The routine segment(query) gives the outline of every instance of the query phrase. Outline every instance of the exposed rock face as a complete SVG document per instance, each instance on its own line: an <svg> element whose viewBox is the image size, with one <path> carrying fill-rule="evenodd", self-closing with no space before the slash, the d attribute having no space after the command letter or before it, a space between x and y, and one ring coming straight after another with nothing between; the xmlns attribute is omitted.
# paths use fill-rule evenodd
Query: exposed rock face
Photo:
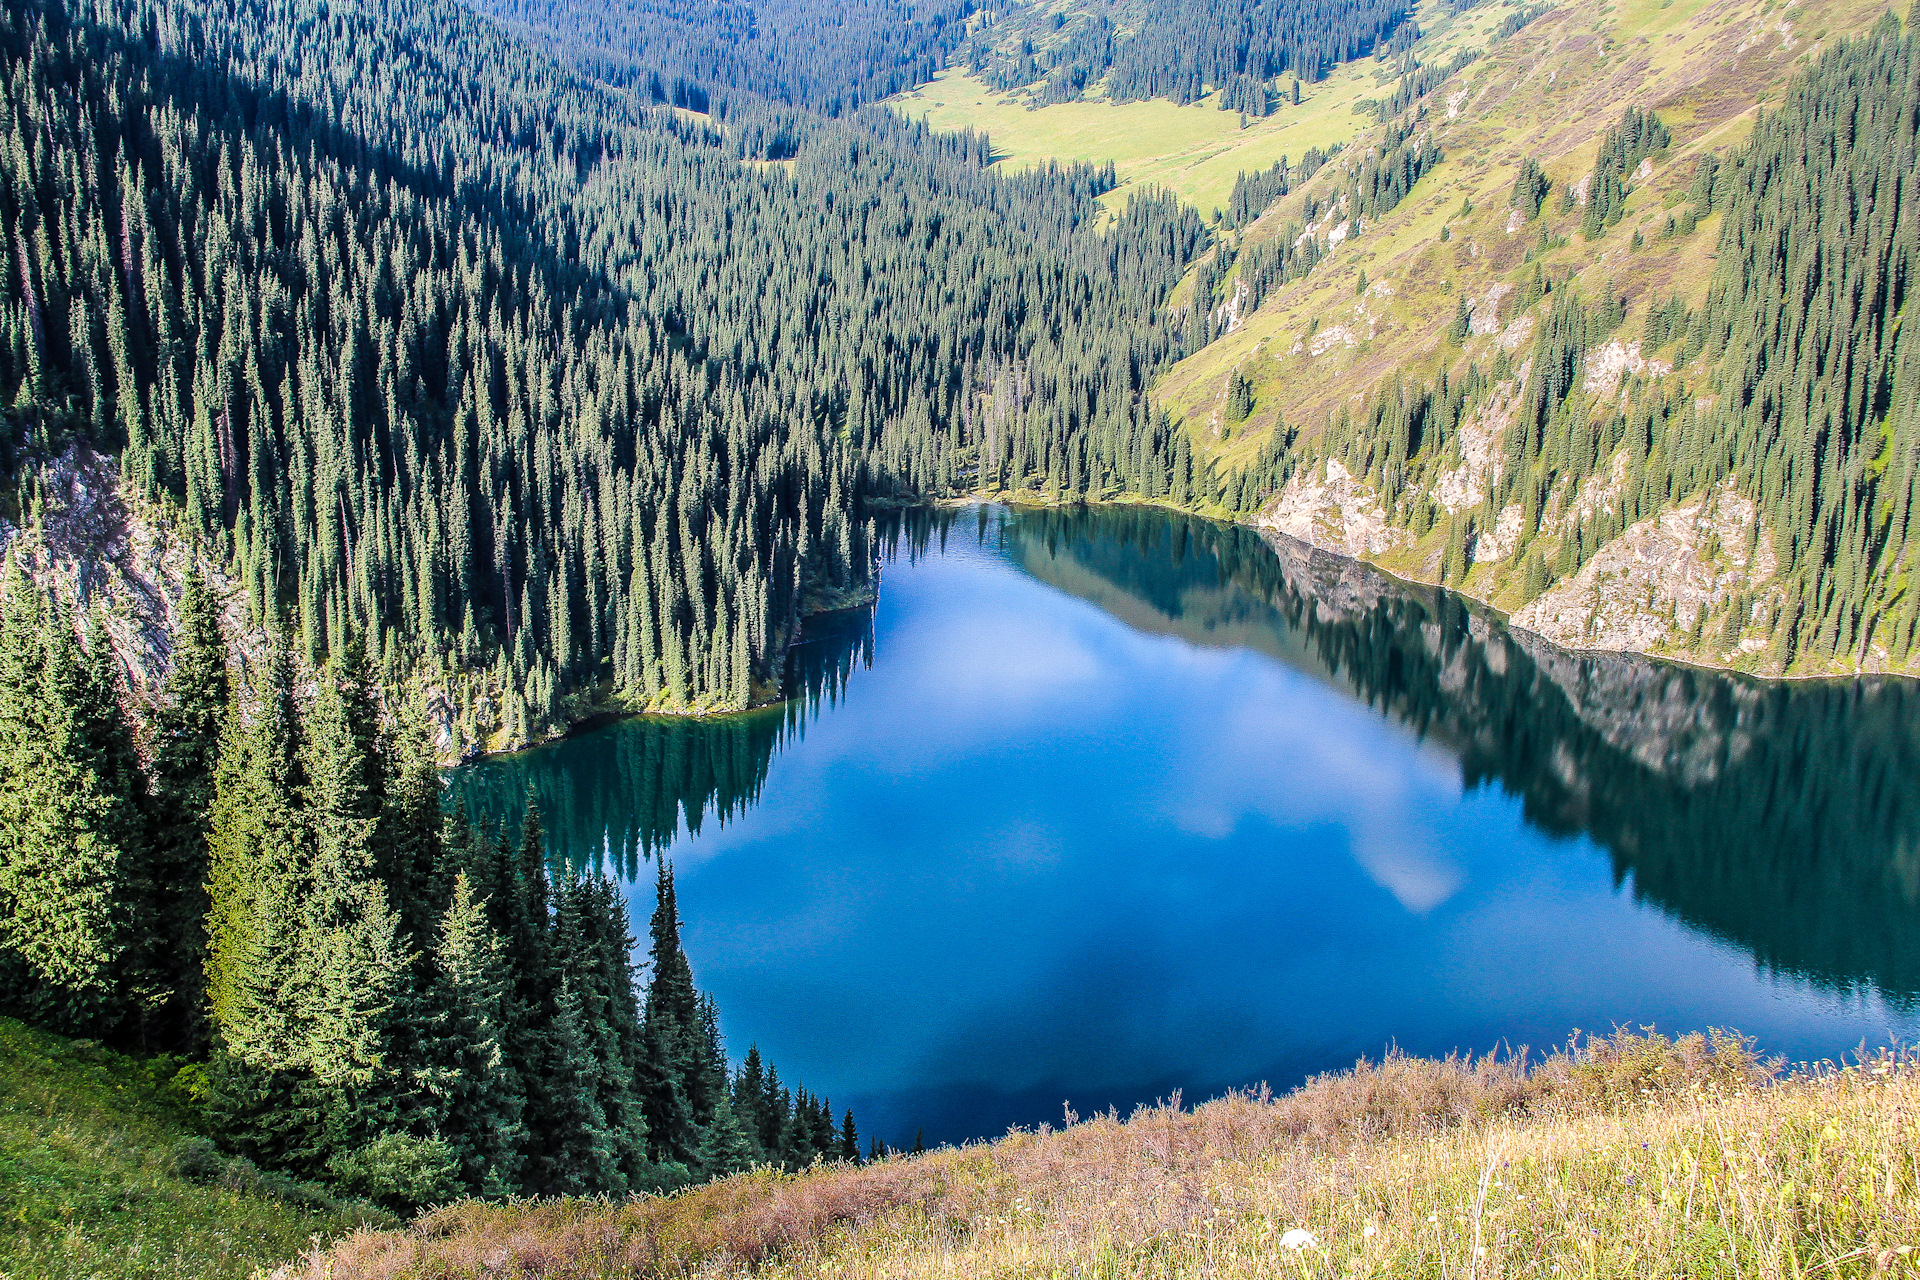
<svg viewBox="0 0 1920 1280"><path fill-rule="evenodd" d="M1731 483L1631 526L1599 548L1575 576L1557 584L1514 612L1510 626L1576 652L1648 654L1702 665L1777 672L1778 660L1768 649L1775 621L1788 604L1773 549L1774 533ZM1379 496L1370 485L1331 459L1324 468L1297 473L1278 497L1251 521L1255 527L1339 556L1380 561L1414 581L1435 582L1439 564L1430 541L1417 544L1406 528L1390 524ZM1501 386L1460 429L1457 465L1440 475L1430 493L1450 514L1475 510L1499 478L1500 449L1518 399L1510 386L1524 385L1524 368L1515 383ZM1569 535L1582 524L1619 509L1629 467L1625 454L1617 454L1574 490L1560 485L1542 510L1542 530L1548 537ZM1511 503L1470 543L1473 563L1494 569L1453 588L1479 601L1514 589L1523 513ZM1856 657L1854 668L1864 673L1889 671L1890 656L1878 644ZM1624 345L1611 358L1619 372L1631 372L1638 352Z"/></svg>
<svg viewBox="0 0 1920 1280"><path fill-rule="evenodd" d="M1681 648L1705 617L1725 610L1736 593L1745 590L1761 596L1749 618L1763 615L1772 594L1766 590L1777 570L1769 532L1754 527L1759 518L1753 504L1726 486L1708 498L1699 498L1629 527L1622 535L1602 546L1574 578L1551 589L1512 615L1512 625L1570 647L1592 650L1654 652L1666 647ZM1744 653L1764 647L1764 640L1749 637L1738 642Z"/></svg>
<svg viewBox="0 0 1920 1280"><path fill-rule="evenodd" d="M1502 326L1499 317L1500 306L1504 298L1515 292L1514 286L1509 283L1503 281L1492 284L1482 297L1468 299L1470 313L1469 330L1471 334L1483 336L1499 332Z"/></svg>
<svg viewBox="0 0 1920 1280"><path fill-rule="evenodd" d="M1500 477L1502 456L1500 444L1511 425L1518 402L1518 390L1524 383L1528 367L1523 365L1516 380L1498 385L1482 406L1474 411L1461 424L1458 437L1459 464L1441 475L1434 487L1433 497L1449 514L1477 506Z"/></svg>
<svg viewBox="0 0 1920 1280"><path fill-rule="evenodd" d="M232 658L244 667L264 652L265 635L251 623L242 593L220 564L193 540L183 536L163 513L125 499L114 463L77 443L42 469L43 504L32 524L23 531L0 520L0 559L19 563L30 578L77 610L99 619L125 670L135 701L151 704L171 670L174 615L187 572L196 567L223 606L223 625L232 645Z"/></svg>
<svg viewBox="0 0 1920 1280"><path fill-rule="evenodd" d="M1610 341L1586 357L1583 387L1586 392L1603 397L1613 396L1625 375L1640 373L1648 367L1640 352L1640 345L1637 341L1623 344L1618 339Z"/></svg>
<svg viewBox="0 0 1920 1280"><path fill-rule="evenodd" d="M157 704L173 665L172 638L185 578L195 568L220 604L231 666L243 677L265 659L271 639L251 616L243 589L208 546L181 530L166 510L124 494L115 462L77 444L39 469L43 498L31 524L22 530L0 519L0 563L16 563L38 584L76 612L98 619L123 668L136 715ZM453 762L471 750L460 727L460 714L443 686L430 680L419 688L444 759ZM487 687L475 699L483 718L498 697Z"/></svg>
<svg viewBox="0 0 1920 1280"><path fill-rule="evenodd" d="M1338 460L1327 460L1323 477L1296 475L1271 509L1257 520L1256 527L1275 530L1313 545L1354 557L1376 555L1410 541L1407 531L1389 526L1377 494L1353 478Z"/></svg>

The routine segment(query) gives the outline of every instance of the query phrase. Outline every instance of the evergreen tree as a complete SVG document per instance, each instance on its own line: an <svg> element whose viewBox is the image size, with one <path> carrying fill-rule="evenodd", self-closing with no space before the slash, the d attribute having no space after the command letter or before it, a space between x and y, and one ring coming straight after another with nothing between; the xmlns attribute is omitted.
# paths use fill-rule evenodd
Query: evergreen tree
<svg viewBox="0 0 1920 1280"><path fill-rule="evenodd" d="M441 920L429 1001L429 1042L436 1051L429 1083L439 1102L438 1133L450 1144L459 1162L462 1183L473 1195L507 1195L520 1189L523 1102L521 1081L507 1057L504 1038L508 996L508 977L504 949L465 873L456 874L449 904Z"/></svg>
<svg viewBox="0 0 1920 1280"><path fill-rule="evenodd" d="M303 1024L305 1044L293 1060L334 1094L326 1140L331 1151L343 1155L357 1150L394 1125L405 1086L389 1038L410 987L407 965L399 944L397 914L390 910L375 861L374 842L382 807L383 763L375 738L376 714L360 655L352 647L327 671L307 720L305 818L310 830L311 865L306 869L292 986L284 997Z"/></svg>
<svg viewBox="0 0 1920 1280"><path fill-rule="evenodd" d="M229 697L226 651L216 600L198 573L186 574L173 632L172 666L150 719L153 761L150 911L155 933L165 944L155 948L151 973L156 1001L146 1038L150 1044L193 1047L203 1042L209 822L214 807L215 773Z"/></svg>
<svg viewBox="0 0 1920 1280"><path fill-rule="evenodd" d="M698 1037L701 1027L699 998L679 938L679 924L672 866L662 859L658 865L655 908L649 921L650 970L643 1015L641 1046L640 1090L653 1158L657 1163L678 1163L692 1167L697 1163L699 1138L694 1096L702 1066Z"/></svg>
<svg viewBox="0 0 1920 1280"><path fill-rule="evenodd" d="M1226 415L1229 422L1237 423L1245 420L1251 412L1253 405L1252 387L1250 381L1237 369L1230 374L1229 381Z"/></svg>
<svg viewBox="0 0 1920 1280"><path fill-rule="evenodd" d="M578 996L568 978L562 978L552 1022L551 1057L545 1084L545 1139L535 1165L536 1186L543 1194L576 1195L625 1187L615 1146L598 1099L599 1070Z"/></svg>
<svg viewBox="0 0 1920 1280"><path fill-rule="evenodd" d="M390 745L391 765L380 823L380 874L401 914L401 935L411 946L427 951L450 900L451 884L435 877L444 869L441 845L448 823L442 808L442 783L433 729L418 698L404 701L397 715ZM453 823L455 841L466 839L464 818Z"/></svg>
<svg viewBox="0 0 1920 1280"><path fill-rule="evenodd" d="M141 896L141 780L127 728L119 713L105 641L96 636L94 662L82 654L65 611L50 603L14 564L0 584L0 942L12 959L5 1003L16 1013L72 1034L110 1034L124 1027L132 1009L129 969L141 948L136 913Z"/></svg>
<svg viewBox="0 0 1920 1280"><path fill-rule="evenodd" d="M553 965L547 857L540 813L530 791L517 849L509 854L504 839L495 843L500 867L495 877L505 898L502 933L513 986L506 1022L508 1058L525 1088L526 1163L529 1170L536 1170L543 1151L552 1144L564 1119L554 1114L548 1086L552 1077L554 1018L557 1012L552 993Z"/></svg>
<svg viewBox="0 0 1920 1280"><path fill-rule="evenodd" d="M839 1157L843 1161L857 1165L861 1163L857 1130L852 1112L850 1108L845 1111L841 1127Z"/></svg>
<svg viewBox="0 0 1920 1280"><path fill-rule="evenodd" d="M703 1128L695 1168L701 1176L711 1178L726 1177L751 1168L755 1161L755 1145L740 1117L736 1113L729 1095L722 1091L713 1115Z"/></svg>
<svg viewBox="0 0 1920 1280"><path fill-rule="evenodd" d="M236 689L229 703L215 775L215 797L209 824L209 902L206 985L211 1032L209 1112L229 1143L258 1162L311 1175L325 1170L324 1101L299 1066L306 1040L304 1021L286 996L294 986L302 942L300 911L311 857L309 832L300 807L305 786L300 715L295 699L291 652L276 644L258 675L250 720Z"/></svg>

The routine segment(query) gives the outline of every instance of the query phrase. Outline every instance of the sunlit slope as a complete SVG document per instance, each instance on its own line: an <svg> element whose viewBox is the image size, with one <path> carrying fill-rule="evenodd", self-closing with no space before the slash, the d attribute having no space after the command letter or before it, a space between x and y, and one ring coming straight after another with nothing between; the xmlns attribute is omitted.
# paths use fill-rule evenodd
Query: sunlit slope
<svg viewBox="0 0 1920 1280"><path fill-rule="evenodd" d="M1426 376L1466 359L1493 360L1503 344L1518 364L1531 348L1530 318L1509 318L1498 333L1476 334L1458 352L1447 344L1447 330L1462 295L1479 300L1503 284L1521 292L1538 264L1548 275L1569 271L1582 294L1595 297L1611 285L1638 314L1653 297L1701 301L1712 266L1720 215L1703 220L1690 235L1663 236L1703 154L1725 152L1745 137L1757 109L1827 37L1865 29L1885 5L1844 0L1779 5L1771 0L1631 0L1617 5L1581 0L1541 16L1429 95L1427 118L1446 157L1389 215L1164 377L1158 395L1189 426L1206 453L1235 462L1251 456L1281 420L1311 436L1343 403L1357 407L1367 391L1395 373ZM1589 173L1601 136L1631 104L1655 109L1673 133L1672 145L1628 196L1626 216L1593 241L1581 236L1581 209L1561 210L1560 190ZM1531 155L1555 184L1537 223L1514 218L1508 198L1521 162ZM1332 189L1330 176L1288 197L1244 233L1249 243L1278 234L1301 219L1307 199ZM1219 430L1229 375L1237 369L1254 384L1255 410L1226 440Z"/></svg>
<svg viewBox="0 0 1920 1280"><path fill-rule="evenodd" d="M896 110L945 130L973 129L987 133L1007 167L1023 167L1048 161L1113 163L1122 186L1112 199L1124 200L1128 186L1159 185L1174 191L1206 215L1225 205L1238 173L1267 167L1283 157L1296 160L1309 150L1351 141L1372 127L1373 116L1357 105L1390 93L1398 76L1397 61L1366 58L1340 66L1320 84L1303 84L1300 104L1282 101L1268 118L1247 118L1218 108L1216 93L1184 108L1164 99L1120 104L1095 99L1090 88L1086 100L1029 109L1024 92L997 93L956 66L918 89L890 100ZM1485 46L1497 25L1518 6L1518 1L1484 5L1459 15L1431 0L1420 11L1422 60L1443 62L1460 49Z"/></svg>
<svg viewBox="0 0 1920 1280"><path fill-rule="evenodd" d="M245 1161L221 1156L207 1139L187 1091L175 1078L180 1059L121 1055L84 1040L67 1040L0 1018L0 1276L21 1280L241 1280L357 1227L392 1220L366 1206L335 1201L320 1189L256 1170Z"/></svg>

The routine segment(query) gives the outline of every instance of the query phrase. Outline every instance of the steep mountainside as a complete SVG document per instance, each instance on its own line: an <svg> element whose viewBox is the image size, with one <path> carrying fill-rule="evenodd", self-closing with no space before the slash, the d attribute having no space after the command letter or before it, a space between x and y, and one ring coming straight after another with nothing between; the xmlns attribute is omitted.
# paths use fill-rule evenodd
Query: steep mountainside
<svg viewBox="0 0 1920 1280"><path fill-rule="evenodd" d="M1170 302L1190 353L1156 383L1155 398L1185 425L1197 473L1186 500L1489 602L1524 628L1570 648L1640 651L1771 674L1915 670L1916 597L1908 518L1920 457L1910 418L1917 380L1899 319L1912 266L1913 42L1881 7L1851 0L1525 4L1422 7L1386 48L1293 95L1286 76L1271 78L1268 111L1215 131L1234 85L1209 79L1196 107L1112 103L1113 83L1094 80L1068 102L1047 95L1042 57L1025 89L948 77L896 101L901 111L945 125L999 128L1015 164L1061 155L1114 159L1120 176L1166 185L1218 216L1221 235ZM1230 192L1213 175L1238 165Z"/></svg>
<svg viewBox="0 0 1920 1280"><path fill-rule="evenodd" d="M1229 465L1252 458L1279 433L1290 441L1291 475L1258 516L1264 525L1421 581L1440 581L1513 613L1515 624L1573 648L1628 649L1765 672L1911 669L1915 634L1907 521L1919 444L1907 423L1915 401L1899 324L1911 244L1912 42L1890 24L1848 45L1879 13L1855 4L1696 6L1568 5L1538 18L1472 66L1436 86L1404 117L1439 154L1394 210L1359 219L1337 171L1279 200L1245 231L1211 301L1232 310L1226 334L1170 372L1159 388L1209 454ZM1316 241L1331 251L1294 280L1268 264Z"/></svg>
<svg viewBox="0 0 1920 1280"><path fill-rule="evenodd" d="M361 635L389 684L425 680L447 690L455 739L466 747L523 744L594 705L696 712L740 707L770 695L799 617L867 582L866 503L950 492L983 463L1165 489L1171 433L1143 402L1146 379L1180 349L1160 306L1208 235L1195 214L1166 197L1131 199L1102 237L1092 234L1111 175L1086 165L1005 177L986 169L980 139L937 137L880 112L842 123L748 99L704 117L578 75L454 4L415 0L347 9L292 1L98 3L15 5L0 24L0 246L0 466L13 476L0 511L12 531L60 517L75 497L58 473L72 445L118 457L129 509L151 501L243 591L254 622L278 624L310 665ZM61 572L84 588L91 568L70 556Z"/></svg>

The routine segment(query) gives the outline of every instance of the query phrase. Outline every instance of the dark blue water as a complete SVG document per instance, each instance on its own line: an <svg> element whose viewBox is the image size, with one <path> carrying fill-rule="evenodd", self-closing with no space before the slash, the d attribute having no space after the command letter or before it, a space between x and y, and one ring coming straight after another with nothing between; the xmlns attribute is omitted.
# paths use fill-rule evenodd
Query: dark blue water
<svg viewBox="0 0 1920 1280"><path fill-rule="evenodd" d="M1457 601L1231 528L1156 512L1017 512L983 508L902 524L873 610L821 620L795 652L787 707L713 723L631 720L457 772L454 784L476 808L514 820L529 783L539 795L561 857L629 875L636 924L651 910L650 854L673 858L696 979L716 997L734 1056L754 1042L783 1071L892 1142L957 1140L1183 1091L1190 1101L1264 1080L1279 1088L1394 1045L1419 1054L1559 1043L1577 1029L1735 1027L1796 1060L1920 1033L1920 690L1895 681L1768 686L1622 656L1576 657L1515 634Z"/></svg>

